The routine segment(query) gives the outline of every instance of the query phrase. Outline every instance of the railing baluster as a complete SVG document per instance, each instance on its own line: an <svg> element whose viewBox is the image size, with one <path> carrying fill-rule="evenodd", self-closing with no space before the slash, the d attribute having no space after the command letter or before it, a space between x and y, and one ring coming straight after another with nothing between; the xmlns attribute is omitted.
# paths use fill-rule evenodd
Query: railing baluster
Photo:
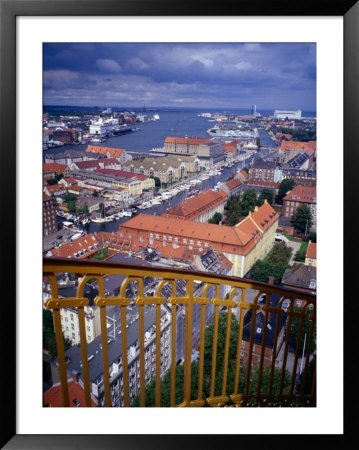
<svg viewBox="0 0 359 450"><path fill-rule="evenodd" d="M176 403L175 395L176 393L176 385L175 387L176 381L176 336L177 314L177 306L174 302L172 305L172 326L171 347L172 345L171 352L171 406L174 407Z"/></svg>
<svg viewBox="0 0 359 450"><path fill-rule="evenodd" d="M280 317L281 315L279 311L275 311L276 316L275 329L274 336L274 340L272 352L272 358L270 374L269 387L269 393L270 397L273 393L273 388L274 372L275 368L277 351L278 339L279 331Z"/></svg>
<svg viewBox="0 0 359 450"><path fill-rule="evenodd" d="M267 328L269 312L268 314L268 308L270 304L270 293L266 293L266 305L264 308L265 311L264 316L262 339L261 350L259 367L258 371L258 375L257 394L261 394L262 375L263 371L264 355L266 347Z"/></svg>
<svg viewBox="0 0 359 450"><path fill-rule="evenodd" d="M185 369L184 392L184 401L186 405L190 405L191 393L191 366L192 344L192 327L193 305L192 299L193 297L193 280L188 280L186 288L186 296L188 300L188 304L186 306L186 344Z"/></svg>
<svg viewBox="0 0 359 450"><path fill-rule="evenodd" d="M217 304L215 307L214 323L213 332L212 360L211 371L210 395L210 397L214 397L215 395L215 379L216 365L217 349L218 331L219 311L219 307Z"/></svg>
<svg viewBox="0 0 359 450"><path fill-rule="evenodd" d="M240 372L240 365L242 346L243 331L244 313L245 297L246 293L245 289L242 289L242 295L241 302L236 306L240 308L239 328L238 333L237 349L236 366L236 367L234 383L234 390L233 395L237 395L238 393L239 382Z"/></svg>
<svg viewBox="0 0 359 450"><path fill-rule="evenodd" d="M144 352L145 354L144 347L144 332L145 334L144 327L144 305L139 305L139 339L140 361L140 406L145 408L145 357Z"/></svg>
<svg viewBox="0 0 359 450"><path fill-rule="evenodd" d="M121 336L122 354L123 376L124 403L124 406L130 406L129 389L129 378L128 369L127 346L127 339L126 316L126 310L127 308L126 305L121 306Z"/></svg>
<svg viewBox="0 0 359 450"><path fill-rule="evenodd" d="M302 332L305 318L305 308L303 308L301 313L298 331L297 337L297 341L296 345L294 362L292 370L291 384L290 387L289 395L292 396L294 390L296 378L297 373L296 375L298 361L300 350L300 345L302 336Z"/></svg>
<svg viewBox="0 0 359 450"><path fill-rule="evenodd" d="M157 304L156 307L156 405L158 408L161 404L161 304Z"/></svg>
<svg viewBox="0 0 359 450"><path fill-rule="evenodd" d="M103 369L104 392L105 396L105 406L110 408L111 404L110 382L109 380L109 365L108 348L107 337L106 314L106 306L100 306L101 335L102 339L102 347ZM87 360L87 354L86 357Z"/></svg>
<svg viewBox="0 0 359 450"><path fill-rule="evenodd" d="M205 322L206 308L206 304L202 304L201 307L201 315L200 338L200 342L199 359L199 363L198 386L198 401L202 401L203 387L203 382L204 360L204 352L205 330Z"/></svg>
<svg viewBox="0 0 359 450"><path fill-rule="evenodd" d="M312 344L315 325L315 311L313 311L311 321L311 325L308 338L307 345L306 357L305 364L302 381L300 392L301 397L302 396L304 395L304 391L307 375L308 370L309 360L310 357Z"/></svg>
<svg viewBox="0 0 359 450"><path fill-rule="evenodd" d="M232 308L230 305L227 309L227 322L226 331L225 344L224 353L223 370L222 391L221 395L224 396L226 395L227 378L228 366L229 344L230 344L231 320Z"/></svg>

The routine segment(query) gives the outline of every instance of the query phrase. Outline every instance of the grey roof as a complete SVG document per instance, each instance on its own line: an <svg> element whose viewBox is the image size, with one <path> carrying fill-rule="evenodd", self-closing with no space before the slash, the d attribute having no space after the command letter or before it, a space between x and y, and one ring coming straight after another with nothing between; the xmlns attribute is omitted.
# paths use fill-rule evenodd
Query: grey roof
<svg viewBox="0 0 359 450"><path fill-rule="evenodd" d="M257 159L256 159L250 169L252 168L255 169L275 169L276 165L276 163L271 161L264 161L263 159L259 158Z"/></svg>
<svg viewBox="0 0 359 450"><path fill-rule="evenodd" d="M311 289L310 285L313 280L316 284L316 267L314 266L300 265L296 267L291 269L286 269L282 279L282 284L290 285L290 286L302 288L316 290L312 288Z"/></svg>

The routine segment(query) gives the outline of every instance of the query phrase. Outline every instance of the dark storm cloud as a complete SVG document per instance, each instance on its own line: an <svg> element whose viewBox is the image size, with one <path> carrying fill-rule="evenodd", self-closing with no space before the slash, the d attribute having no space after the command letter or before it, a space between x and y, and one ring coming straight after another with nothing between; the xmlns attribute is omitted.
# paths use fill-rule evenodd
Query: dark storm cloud
<svg viewBox="0 0 359 450"><path fill-rule="evenodd" d="M316 53L315 44L261 44L257 43L237 44L153 44L149 43L139 44L77 44L45 44L43 61L44 71L44 101L48 104L76 104L113 106L150 104L156 106L172 105L213 107L220 106L242 107L255 103L263 108L281 107L288 108L315 109L316 85Z"/></svg>

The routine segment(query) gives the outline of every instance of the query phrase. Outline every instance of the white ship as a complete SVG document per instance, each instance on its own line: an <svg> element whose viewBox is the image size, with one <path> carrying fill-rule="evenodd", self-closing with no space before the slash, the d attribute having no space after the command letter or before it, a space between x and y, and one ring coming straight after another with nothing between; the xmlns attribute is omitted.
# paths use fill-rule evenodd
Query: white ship
<svg viewBox="0 0 359 450"><path fill-rule="evenodd" d="M222 137L241 138L255 138L255 135L248 132L241 131L237 129L224 129L216 126L207 130L207 133L214 137Z"/></svg>

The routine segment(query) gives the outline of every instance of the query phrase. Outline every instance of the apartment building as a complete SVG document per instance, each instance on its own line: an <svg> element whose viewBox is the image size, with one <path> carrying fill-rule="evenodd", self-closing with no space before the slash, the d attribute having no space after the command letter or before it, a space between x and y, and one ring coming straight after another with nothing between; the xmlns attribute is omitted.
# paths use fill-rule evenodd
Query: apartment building
<svg viewBox="0 0 359 450"><path fill-rule="evenodd" d="M43 196L43 235L47 236L52 233L54 233L58 230L57 217L56 211L57 211L56 207L57 203L55 199L44 193Z"/></svg>

